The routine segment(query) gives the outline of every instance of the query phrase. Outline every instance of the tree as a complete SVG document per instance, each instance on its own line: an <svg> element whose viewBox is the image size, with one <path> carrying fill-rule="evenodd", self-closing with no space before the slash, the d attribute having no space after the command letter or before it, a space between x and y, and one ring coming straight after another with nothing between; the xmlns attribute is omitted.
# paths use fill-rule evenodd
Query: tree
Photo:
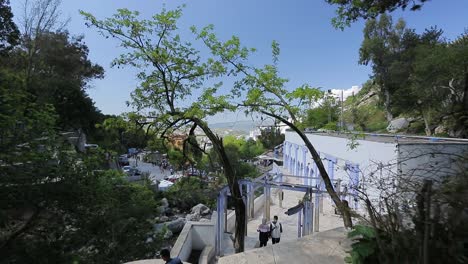
<svg viewBox="0 0 468 264"><path fill-rule="evenodd" d="M155 126L161 128L159 135L163 137L178 130L187 128L189 136L193 135L196 128L200 128L213 144L213 149L217 154L223 167L223 171L228 181L231 194L235 201L236 226L234 247L236 252L244 251L245 217L245 208L237 181L239 177L235 172L224 148L223 139L215 134L208 126L204 119L209 116L219 113L227 109L232 111L235 107L227 101L233 95L216 95L222 84L216 83L210 87L205 80L223 76L228 73L222 61L209 58L203 61L200 52L193 48L191 44L181 39L177 32L177 21L182 14L181 8L169 11L165 9L148 20L138 18L139 13L120 8L112 18L99 20L90 14L80 11L87 21L87 25L95 27L106 37L110 36L119 40L122 47L128 51L114 61L114 65L131 66L142 69L138 76L142 82L140 86L132 93L132 104L140 114L147 113L147 117L152 119Z"/></svg>
<svg viewBox="0 0 468 264"><path fill-rule="evenodd" d="M359 63L365 65L372 64L373 74L373 78L379 89L379 97L382 101L386 115L387 121L391 121L394 115L392 107L392 94L399 88L404 85L400 82L408 80L408 69L411 64L411 60L407 60L401 59L404 51L410 49L411 45L415 44L413 40L415 37L413 31L406 29L405 23L401 18L394 26L391 17L383 13L378 19L371 19L367 21L364 31L364 39L361 45L360 51L360 58Z"/></svg>
<svg viewBox="0 0 468 264"><path fill-rule="evenodd" d="M117 171L104 171L102 166L103 160L101 153L83 155L75 152L72 145L56 131L57 116L52 105L35 103L35 97L28 93L23 75L3 67L0 71L0 147L2 151L0 155L0 191L5 199L0 199L0 263L43 263L76 261L90 263L115 263L121 261L129 261L135 258L150 257L156 243L144 243L153 226L146 220L154 217L155 202L150 188L128 184Z"/></svg>
<svg viewBox="0 0 468 264"><path fill-rule="evenodd" d="M10 8L9 4L9 0L0 0L0 55L2 55L13 47L18 43L19 37L19 33L18 29L16 25L13 21L13 15Z"/></svg>
<svg viewBox="0 0 468 264"><path fill-rule="evenodd" d="M246 60L250 52L255 50L242 47L240 41L237 37L233 37L224 43L218 40L216 36L212 31L214 27L210 26L201 30L198 35L210 49L213 55L218 56L222 61L226 61L232 67L232 71L240 73L245 77L235 83L232 93L239 96L243 91L247 91L240 106L246 107L246 112L257 112L273 118L285 124L300 136L304 142L318 168L326 189L335 204L343 215L344 227L352 227L352 222L350 210L340 199L334 189L330 179L319 155L314 147L303 131L299 127L300 124L299 119L304 117L305 109L322 96L322 92L318 88L313 88L306 84L290 92L284 88L287 80L278 76L278 70L277 66L280 50L277 42L272 43L273 65L266 65L262 68L254 68L247 66Z"/></svg>
<svg viewBox="0 0 468 264"><path fill-rule="evenodd" d="M258 136L258 141L261 142L265 149L272 149L277 146L283 143L285 139L285 135L281 133L281 129L279 127L273 126L272 127L268 127L260 129L260 136Z"/></svg>
<svg viewBox="0 0 468 264"><path fill-rule="evenodd" d="M335 99L327 94L323 95L321 104L315 107L308 110L307 111L306 117L304 121L304 126L311 127L317 129L324 128L328 124L333 123L337 123L339 119L339 104L337 104Z"/></svg>
<svg viewBox="0 0 468 264"><path fill-rule="evenodd" d="M59 115L58 124L62 129L82 129L88 133L94 132L94 125L102 121L102 115L95 106L91 98L87 95L86 90L90 81L96 78L103 78L104 74L103 68L99 65L92 63L88 58L88 48L83 42L83 37L71 37L68 32L61 32L55 33L43 31L41 35L35 38L35 44L41 48L37 50L34 57L34 65L29 75L28 88L35 97L38 103L48 103L53 105ZM23 69L28 68L28 61L23 61ZM20 56L27 55L21 51L18 51ZM27 52L27 47L24 47L24 51Z"/></svg>
<svg viewBox="0 0 468 264"><path fill-rule="evenodd" d="M332 24L337 28L343 29L351 24L361 18L366 19L374 19L378 16L387 12L391 12L400 8L404 10L409 6L412 11L420 10L422 6L427 0L388 0L384 1L378 0L326 0L327 4L336 5L338 6L336 12L338 16L332 19Z"/></svg>

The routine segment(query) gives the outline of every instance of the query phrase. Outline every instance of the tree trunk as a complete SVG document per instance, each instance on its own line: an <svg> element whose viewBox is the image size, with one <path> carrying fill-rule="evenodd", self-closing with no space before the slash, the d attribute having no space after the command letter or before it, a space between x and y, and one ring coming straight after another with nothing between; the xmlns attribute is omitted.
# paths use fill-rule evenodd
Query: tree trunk
<svg viewBox="0 0 468 264"><path fill-rule="evenodd" d="M425 126L425 130L426 136L431 136L432 134L430 126L430 114L427 110L426 115L424 110L421 110L421 114L423 118Z"/></svg>
<svg viewBox="0 0 468 264"><path fill-rule="evenodd" d="M224 173L227 179L231 194L234 200L235 213L236 217L235 226L235 237L234 244L235 252L239 253L244 251L245 225L245 220L246 216L245 205L241 193L238 182L238 178L234 171L228 158L225 151L222 140L216 135L213 132L204 122L198 119L194 119L194 121L204 132L213 144L213 147L220 158L224 171Z"/></svg>
<svg viewBox="0 0 468 264"><path fill-rule="evenodd" d="M264 114L277 119L284 123L298 134L304 142L307 148L311 154L313 159L316 164L322 178L324 182L326 190L332 199L335 205L340 211L342 213L344 225L345 227L350 228L353 226L350 209L346 204L342 202L334 189L330 179L326 170L319 155L305 134L296 126L290 122L283 118L277 115L263 111L260 111Z"/></svg>
<svg viewBox="0 0 468 264"><path fill-rule="evenodd" d="M393 118L393 114L391 112L390 105L391 103L390 92L388 91L389 90L384 88L384 108L387 121L390 122Z"/></svg>

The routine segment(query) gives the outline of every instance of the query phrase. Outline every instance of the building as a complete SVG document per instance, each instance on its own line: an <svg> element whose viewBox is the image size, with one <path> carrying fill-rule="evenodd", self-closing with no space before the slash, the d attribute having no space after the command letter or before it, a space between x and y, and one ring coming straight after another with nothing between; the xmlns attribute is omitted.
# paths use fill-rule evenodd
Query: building
<svg viewBox="0 0 468 264"><path fill-rule="evenodd" d="M466 162L460 165L460 158L468 156L468 139L439 138L398 135L374 134L353 134L313 132L306 132L306 135L319 153L322 160L332 182L340 182L341 191L346 188L347 192L347 199L355 210L361 207L357 199L358 191L364 191L373 199L379 199L381 192L379 184L387 184L396 188L403 188L405 183L410 181L415 182L425 179L439 180L442 176L446 176L468 168ZM284 166L290 174L308 177L318 177L318 171L307 148L297 133L287 130L283 150ZM323 183L319 180L304 178L304 184L323 187ZM387 181L382 183L378 181Z"/></svg>

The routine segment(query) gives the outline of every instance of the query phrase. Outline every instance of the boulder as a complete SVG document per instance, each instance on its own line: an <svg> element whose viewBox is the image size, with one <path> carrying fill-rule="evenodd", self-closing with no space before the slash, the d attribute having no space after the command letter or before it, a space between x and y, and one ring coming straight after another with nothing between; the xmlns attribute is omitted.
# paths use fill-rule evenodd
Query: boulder
<svg viewBox="0 0 468 264"><path fill-rule="evenodd" d="M161 201L161 206L166 207L164 208L168 208L169 207L169 203L167 199L168 198L162 198Z"/></svg>
<svg viewBox="0 0 468 264"><path fill-rule="evenodd" d="M164 215L167 208L163 206L158 206L157 209L158 214L163 215Z"/></svg>
<svg viewBox="0 0 468 264"><path fill-rule="evenodd" d="M165 224L158 223L160 224L155 224L153 227L155 233L158 233L162 231L165 225Z"/></svg>
<svg viewBox="0 0 468 264"><path fill-rule="evenodd" d="M405 118L396 118L391 121L387 128L387 131L391 133L395 133L397 132L408 128L410 124L409 120Z"/></svg>
<svg viewBox="0 0 468 264"><path fill-rule="evenodd" d="M163 236L164 239L168 239L172 237L173 235L173 234L170 230L166 230L165 234Z"/></svg>
<svg viewBox="0 0 468 264"><path fill-rule="evenodd" d="M169 221L169 217L167 216L161 216L160 218L160 222L165 222Z"/></svg>
<svg viewBox="0 0 468 264"><path fill-rule="evenodd" d="M210 214L211 212L211 210L205 205L200 203L193 207L192 206L191 213L191 214L206 215Z"/></svg>
<svg viewBox="0 0 468 264"><path fill-rule="evenodd" d="M199 221L201 217L200 214L196 213L192 213L194 214L190 214L186 215L186 221Z"/></svg>
<svg viewBox="0 0 468 264"><path fill-rule="evenodd" d="M168 207L167 209L166 207L165 214L167 216L173 216L174 214L172 209Z"/></svg>
<svg viewBox="0 0 468 264"><path fill-rule="evenodd" d="M177 219L172 221L167 224L167 227L173 234L180 233L184 226L186 221L184 218L179 218Z"/></svg>
<svg viewBox="0 0 468 264"><path fill-rule="evenodd" d="M434 134L438 135L439 134L445 134L449 131L447 129L444 125L440 125L436 127L434 131Z"/></svg>

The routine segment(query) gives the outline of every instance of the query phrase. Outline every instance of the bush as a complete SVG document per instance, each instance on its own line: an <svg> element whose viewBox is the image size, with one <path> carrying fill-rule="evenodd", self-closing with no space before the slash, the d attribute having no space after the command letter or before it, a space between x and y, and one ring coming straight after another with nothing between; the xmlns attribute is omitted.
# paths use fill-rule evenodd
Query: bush
<svg viewBox="0 0 468 264"><path fill-rule="evenodd" d="M327 123L324 127L323 125L322 129L331 130L335 131L338 130L338 127L336 122L331 122Z"/></svg>
<svg viewBox="0 0 468 264"><path fill-rule="evenodd" d="M200 203L204 204L210 208L214 208L216 201L217 192L213 191L214 190L208 188L209 186L204 182L198 178L194 177L184 177L178 181L165 192L164 195L168 200L171 205L180 209L184 211L188 211L194 206Z"/></svg>

